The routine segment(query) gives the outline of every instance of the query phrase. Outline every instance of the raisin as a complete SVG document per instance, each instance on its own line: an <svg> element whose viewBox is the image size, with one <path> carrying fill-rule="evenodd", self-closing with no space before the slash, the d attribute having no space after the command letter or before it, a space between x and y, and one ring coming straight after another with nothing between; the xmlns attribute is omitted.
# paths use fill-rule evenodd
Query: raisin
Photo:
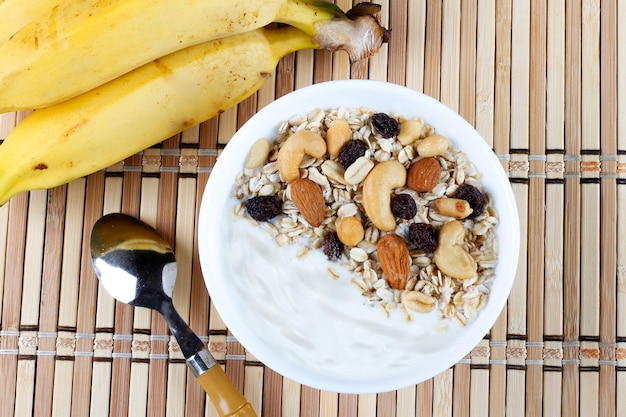
<svg viewBox="0 0 626 417"><path fill-rule="evenodd" d="M479 189L472 185L468 184L464 184L457 190L454 196L456 198L466 200L469 204L473 211L467 218L475 218L483 212L486 203L486 199L484 195Z"/></svg>
<svg viewBox="0 0 626 417"><path fill-rule="evenodd" d="M344 246L340 240L336 232L330 231L324 235L323 242L323 251L329 260L337 260L341 258L343 252Z"/></svg>
<svg viewBox="0 0 626 417"><path fill-rule="evenodd" d="M408 220L413 218L417 213L417 206L414 199L408 194L403 193L393 196L391 200L391 210L394 215L398 218Z"/></svg>
<svg viewBox="0 0 626 417"><path fill-rule="evenodd" d="M345 168L347 168L355 161L360 157L364 156L366 152L367 146L363 141L356 139L352 139L347 142L339 151L337 157L338 162Z"/></svg>
<svg viewBox="0 0 626 417"><path fill-rule="evenodd" d="M395 137L399 134L400 130L400 123L394 118L384 113L376 113L371 116L373 130L384 138L391 138Z"/></svg>
<svg viewBox="0 0 626 417"><path fill-rule="evenodd" d="M248 213L252 218L258 221L267 221L281 213L282 207L282 202L274 196L256 196L247 200L245 205Z"/></svg>
<svg viewBox="0 0 626 417"><path fill-rule="evenodd" d="M426 253L432 253L436 249L438 237L438 232L433 225L422 223L412 223L409 227L408 237L410 242L418 249Z"/></svg>

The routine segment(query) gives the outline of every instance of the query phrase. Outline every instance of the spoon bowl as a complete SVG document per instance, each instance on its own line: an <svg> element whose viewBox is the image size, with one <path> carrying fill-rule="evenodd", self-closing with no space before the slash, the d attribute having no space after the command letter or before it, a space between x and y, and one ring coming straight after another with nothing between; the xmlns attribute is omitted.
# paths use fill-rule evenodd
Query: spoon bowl
<svg viewBox="0 0 626 417"><path fill-rule="evenodd" d="M169 243L150 226L134 217L118 213L113 213L100 218L92 229L90 245L92 263L97 276L105 289L118 301L134 306L149 308L157 311L165 318L185 357L188 365L213 402L220 416L256 417L252 407L236 389L199 338L175 310L172 300L172 296L177 274L177 269L175 255Z"/></svg>

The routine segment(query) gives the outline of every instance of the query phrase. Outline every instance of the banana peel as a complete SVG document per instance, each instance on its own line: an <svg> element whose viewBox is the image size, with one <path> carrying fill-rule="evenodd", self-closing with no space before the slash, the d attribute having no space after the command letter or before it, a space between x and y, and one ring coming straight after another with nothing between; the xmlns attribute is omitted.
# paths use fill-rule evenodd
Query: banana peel
<svg viewBox="0 0 626 417"><path fill-rule="evenodd" d="M0 205L5 204L12 196L27 190L51 188L105 168L232 107L257 91L274 71L280 58L292 52L308 48L336 50L344 49L354 58L370 56L379 49L387 33L375 16L362 16L355 19L333 19L334 24L314 37L294 27L264 28L214 40L184 49L155 60L86 93L69 100L35 111L24 119L8 136L0 146Z"/></svg>
<svg viewBox="0 0 626 417"><path fill-rule="evenodd" d="M48 12L60 3L61 0L38 0L34 1L16 0L4 0L0 2L0 46L8 40L19 30L26 25L40 16ZM79 2L84 0L75 0Z"/></svg>
<svg viewBox="0 0 626 417"><path fill-rule="evenodd" d="M190 0L181 1L165 0L81 0L64 2L25 25L0 46L0 112L35 109L49 106L82 94L153 60L182 49L214 39L260 28L274 22L295 26L311 36L316 36L332 20L344 21L349 20L335 4L312 0Z"/></svg>

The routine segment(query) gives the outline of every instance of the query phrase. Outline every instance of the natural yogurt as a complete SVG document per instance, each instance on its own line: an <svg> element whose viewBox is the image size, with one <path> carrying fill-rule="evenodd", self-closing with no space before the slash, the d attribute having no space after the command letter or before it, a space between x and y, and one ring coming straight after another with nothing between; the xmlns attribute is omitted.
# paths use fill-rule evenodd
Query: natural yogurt
<svg viewBox="0 0 626 417"><path fill-rule="evenodd" d="M231 254L223 260L226 269L232 272L230 284L241 305L240 320L256 324L251 331L257 339L276 338L281 341L282 348L281 354L287 363L297 364L303 374L318 374L333 378L368 381L372 374L382 378L390 378L406 372L406 367L416 367L428 362L429 358L454 347L459 335L470 330L453 322L443 322L437 312L417 315L409 323L400 313L386 317L378 306L371 304L352 287L350 272L327 260L321 251L311 251L304 257L297 256L300 249L297 245L289 245L279 248L270 236L244 221L221 222L221 234L225 239L225 250ZM328 268L338 272L339 278L331 279Z"/></svg>

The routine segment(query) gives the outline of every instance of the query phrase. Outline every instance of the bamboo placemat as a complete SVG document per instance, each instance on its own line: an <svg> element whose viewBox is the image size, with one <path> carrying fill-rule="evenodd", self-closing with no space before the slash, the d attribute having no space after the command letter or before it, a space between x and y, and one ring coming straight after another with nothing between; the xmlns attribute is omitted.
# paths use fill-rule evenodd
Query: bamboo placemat
<svg viewBox="0 0 626 417"><path fill-rule="evenodd" d="M256 95L223 114L101 172L54 189L20 194L0 209L0 416L216 416L213 408L189 373L164 321L157 314L119 304L98 287L86 250L92 225L103 214L120 211L139 217L158 228L174 245L180 269L174 300L180 313L208 345L229 376L262 416L399 416L626 416L626 183L626 4L617 0L447 0L382 0L384 24L393 30L390 43L368 61L351 65L344 54L305 50L282 59L275 74ZM282 377L245 351L218 316L204 287L197 254L196 224L203 190L218 155L235 131L258 109L290 91L316 82L348 78L369 78L402 84L438 98L472 123L494 149L510 177L521 218L522 235L520 263L511 297L490 333L458 364L428 381L395 392L364 395L347 395L315 390ZM0 115L1 140L26 113ZM345 10L352 6L352 1L336 1Z"/></svg>

